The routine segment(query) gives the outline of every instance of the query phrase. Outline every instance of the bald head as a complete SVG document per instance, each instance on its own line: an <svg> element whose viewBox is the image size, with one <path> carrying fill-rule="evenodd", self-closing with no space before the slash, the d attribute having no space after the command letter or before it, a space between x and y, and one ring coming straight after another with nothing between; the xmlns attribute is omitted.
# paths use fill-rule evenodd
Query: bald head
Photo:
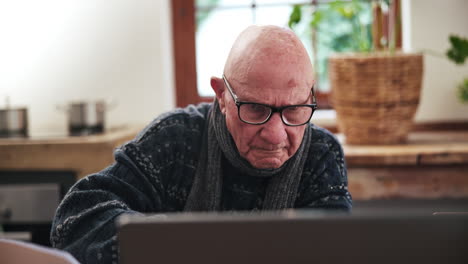
<svg viewBox="0 0 468 264"><path fill-rule="evenodd" d="M254 106L265 105L279 107L312 103L311 90L313 83L313 69L308 55L300 40L291 30L274 26L250 26L239 35L230 52L224 70L224 80L216 77L211 77L211 86L215 92L221 113L225 115L226 125L236 145L239 154L253 166L257 168L279 168L291 157L295 154L301 144L306 126L289 126L281 113L272 113L265 123L255 125L242 120L240 114L242 110L243 116L254 117L258 115L260 111ZM308 117L306 112L298 112L303 114ZM239 105L239 101L245 103ZM291 109L300 110L296 107Z"/></svg>
<svg viewBox="0 0 468 264"><path fill-rule="evenodd" d="M244 30L237 38L232 47L225 65L224 72L229 78L234 79L240 82L246 82L255 75L259 77L267 75L262 73L265 69L264 65L273 65L294 64L302 73L310 75L308 79L313 80L313 69L307 52L300 40L290 29L269 25L267 26L251 26Z"/></svg>

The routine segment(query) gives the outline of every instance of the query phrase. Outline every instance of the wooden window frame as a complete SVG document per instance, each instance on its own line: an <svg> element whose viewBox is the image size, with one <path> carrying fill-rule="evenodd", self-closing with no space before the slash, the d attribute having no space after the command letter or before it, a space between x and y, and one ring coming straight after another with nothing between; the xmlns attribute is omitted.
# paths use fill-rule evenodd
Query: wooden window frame
<svg viewBox="0 0 468 264"><path fill-rule="evenodd" d="M176 104L177 107L184 107L190 104L194 104L202 102L209 102L213 101L213 97L202 97L198 94L197 85L196 58L195 37L196 37L195 4L195 0L171 0L172 4L172 18L173 40L174 64L174 68Z"/></svg>
<svg viewBox="0 0 468 264"><path fill-rule="evenodd" d="M199 95L197 87L196 54L196 22L195 15L196 11L195 4L195 0L171 0L173 41L175 90L176 102L176 107L184 107L190 104L196 104L202 102L213 102L213 96L204 97ZM332 109L330 93L317 90L316 95L319 109ZM397 47L401 47L401 34L398 39Z"/></svg>

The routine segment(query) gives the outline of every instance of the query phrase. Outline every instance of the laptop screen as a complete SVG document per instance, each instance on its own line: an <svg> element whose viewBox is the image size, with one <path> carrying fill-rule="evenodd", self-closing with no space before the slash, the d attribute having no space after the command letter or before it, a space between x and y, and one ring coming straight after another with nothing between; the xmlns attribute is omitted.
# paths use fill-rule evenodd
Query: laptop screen
<svg viewBox="0 0 468 264"><path fill-rule="evenodd" d="M449 215L441 214L400 213L396 212L373 214L369 213L351 214L329 213L318 211L303 211L292 210L267 213L183 213L148 216L124 215L118 219L119 234L120 260L122 264L139 263L202 263L206 264L231 263L266 263L270 264L283 263L357 263L361 264L372 263L422 263L426 264L437 263L468 263L468 215L464 214Z"/></svg>

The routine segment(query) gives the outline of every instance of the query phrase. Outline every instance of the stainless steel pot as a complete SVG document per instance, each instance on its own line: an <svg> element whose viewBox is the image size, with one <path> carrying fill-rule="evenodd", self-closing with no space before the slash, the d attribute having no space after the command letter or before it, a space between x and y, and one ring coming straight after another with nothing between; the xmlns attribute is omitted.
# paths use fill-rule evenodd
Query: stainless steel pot
<svg viewBox="0 0 468 264"><path fill-rule="evenodd" d="M70 103L69 108L68 122L69 130L70 135L86 135L100 133L104 132L105 122L105 103L101 101L95 102L78 102Z"/></svg>
<svg viewBox="0 0 468 264"><path fill-rule="evenodd" d="M112 103L105 102L105 101L100 100L98 101L94 101L86 102L88 101L73 102L69 103L66 107L59 107L59 109L64 110L68 115L68 126L69 134L73 136L86 135L95 134L104 132L105 128L105 112L112 107Z"/></svg>
<svg viewBox="0 0 468 264"><path fill-rule="evenodd" d="M6 109L0 109L0 137L28 137L28 117L27 108L11 108L7 107Z"/></svg>

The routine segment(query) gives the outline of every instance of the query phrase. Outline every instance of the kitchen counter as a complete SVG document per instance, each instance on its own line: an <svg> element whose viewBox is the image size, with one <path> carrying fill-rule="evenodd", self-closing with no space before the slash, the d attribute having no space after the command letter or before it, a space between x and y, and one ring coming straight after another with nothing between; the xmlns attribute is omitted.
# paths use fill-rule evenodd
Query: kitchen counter
<svg viewBox="0 0 468 264"><path fill-rule="evenodd" d="M42 171L65 170L70 170L75 172L78 179L95 172L102 170L113 162L113 150L120 145L134 138L141 128L126 128L113 129L101 134L85 136L36 137L30 138L0 138L0 170L13 170L17 171L26 170Z"/></svg>
<svg viewBox="0 0 468 264"><path fill-rule="evenodd" d="M414 132L410 134L408 143L399 145L361 146L343 144L348 169L349 187L354 199L361 200L399 198L419 198L428 199L451 198L468 198L468 131L444 132ZM30 170L39 171L66 170L75 172L78 179L95 172L102 170L113 162L113 152L116 147L133 138L141 128L121 128L98 135L73 137L15 139L0 139L0 170ZM343 143L343 137L338 133L339 140Z"/></svg>
<svg viewBox="0 0 468 264"><path fill-rule="evenodd" d="M397 145L363 146L343 144L348 170L349 188L354 198L359 200L401 198L419 199L468 198L468 131L458 131L454 132L446 131L429 132L412 132L409 136L408 143ZM343 142L343 137L338 135L339 140Z"/></svg>
<svg viewBox="0 0 468 264"><path fill-rule="evenodd" d="M377 165L375 166L388 165L441 165L468 164L468 131L447 132L439 131L437 132L414 132L409 135L407 143L398 145L380 145L374 146L370 145L366 146L342 144L343 146L348 166ZM338 135L339 140L343 143L343 137Z"/></svg>

